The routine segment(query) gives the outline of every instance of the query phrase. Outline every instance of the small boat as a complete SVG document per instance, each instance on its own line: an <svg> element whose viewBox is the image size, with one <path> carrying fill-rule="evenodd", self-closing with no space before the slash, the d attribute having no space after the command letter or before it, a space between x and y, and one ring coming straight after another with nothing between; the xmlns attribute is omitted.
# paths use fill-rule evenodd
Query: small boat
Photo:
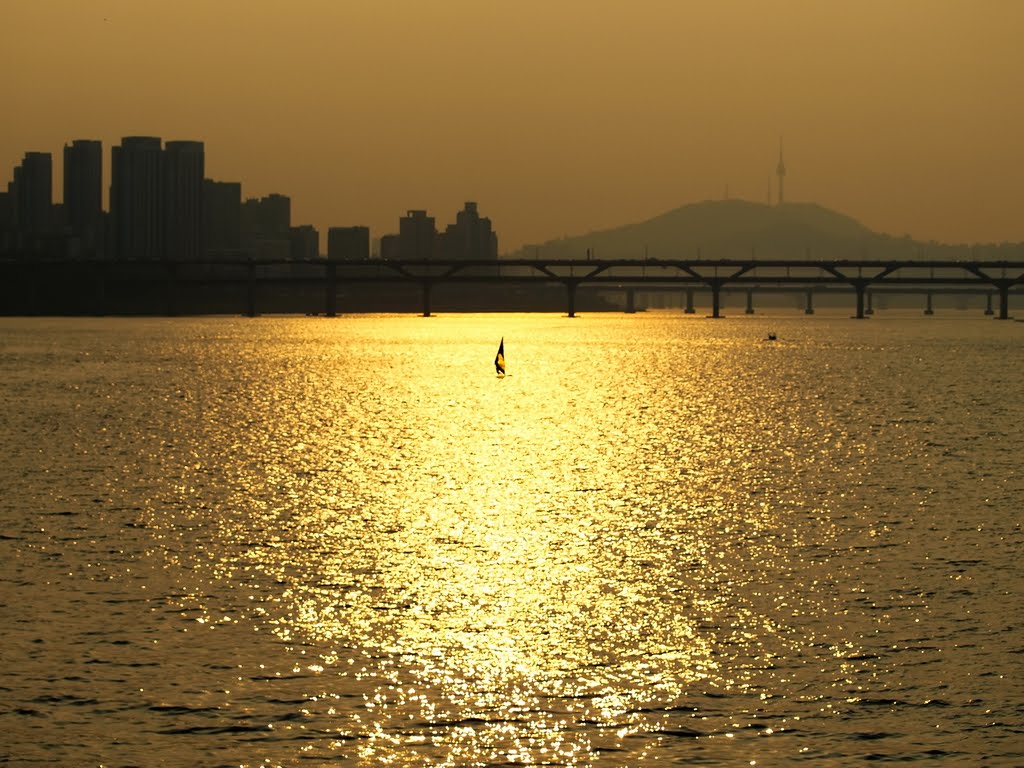
<svg viewBox="0 0 1024 768"><path fill-rule="evenodd" d="M503 344L503 338L502 336L499 346L494 362L494 363L498 377L504 377L506 373L505 368L505 364Z"/></svg>

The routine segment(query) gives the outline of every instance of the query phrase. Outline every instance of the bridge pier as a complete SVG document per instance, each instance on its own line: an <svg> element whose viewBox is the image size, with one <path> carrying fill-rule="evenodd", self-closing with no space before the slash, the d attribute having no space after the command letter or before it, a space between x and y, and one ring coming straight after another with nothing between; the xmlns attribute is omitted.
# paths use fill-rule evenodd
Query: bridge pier
<svg viewBox="0 0 1024 768"><path fill-rule="evenodd" d="M934 314L933 305L932 292L927 290L926 295L926 306L924 312L924 314L929 316Z"/></svg>
<svg viewBox="0 0 1024 768"><path fill-rule="evenodd" d="M687 288L686 291L686 306L683 314L695 314L694 299L694 288Z"/></svg>
<svg viewBox="0 0 1024 768"><path fill-rule="evenodd" d="M866 293L866 304L865 315L874 315L873 304L873 293L869 289Z"/></svg>
<svg viewBox="0 0 1024 768"><path fill-rule="evenodd" d="M992 316L994 313L992 303L992 293L989 291L986 295L986 308L983 314L987 316Z"/></svg>
<svg viewBox="0 0 1024 768"><path fill-rule="evenodd" d="M626 304L625 313L629 314L633 314L636 312L635 301L635 289L631 288L626 290Z"/></svg>
<svg viewBox="0 0 1024 768"><path fill-rule="evenodd" d="M578 281L574 280L568 280L564 282L567 293L567 315L570 319L575 317L575 303Z"/></svg>
<svg viewBox="0 0 1024 768"><path fill-rule="evenodd" d="M809 288L806 292L806 297L804 313L806 315L814 315L813 300L813 290Z"/></svg>
<svg viewBox="0 0 1024 768"><path fill-rule="evenodd" d="M723 317L721 313L721 294L722 280L711 280L710 285L712 292L712 314L710 317L714 319L719 319Z"/></svg>
<svg viewBox="0 0 1024 768"><path fill-rule="evenodd" d="M431 303L432 281L421 281L422 301L422 317L431 317Z"/></svg>
<svg viewBox="0 0 1024 768"><path fill-rule="evenodd" d="M856 319L865 319L865 303L864 299L867 285L868 283L863 280L857 280L852 283L856 292Z"/></svg>
<svg viewBox="0 0 1024 768"><path fill-rule="evenodd" d="M755 313L753 305L753 289L748 289L746 293L746 303L745 314L751 315Z"/></svg>
<svg viewBox="0 0 1024 768"><path fill-rule="evenodd" d="M1010 283L1003 281L1001 281L997 286L999 292L1000 306L998 319L1003 320L1009 319L1008 304L1008 296Z"/></svg>
<svg viewBox="0 0 1024 768"><path fill-rule="evenodd" d="M337 308L336 265L329 262L326 266L325 307L325 315L330 318L337 317Z"/></svg>

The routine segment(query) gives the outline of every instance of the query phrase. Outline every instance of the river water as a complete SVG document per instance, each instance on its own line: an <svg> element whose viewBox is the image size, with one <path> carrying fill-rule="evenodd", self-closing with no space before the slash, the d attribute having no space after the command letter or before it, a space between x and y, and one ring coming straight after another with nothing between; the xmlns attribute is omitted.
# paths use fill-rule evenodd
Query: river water
<svg viewBox="0 0 1024 768"><path fill-rule="evenodd" d="M0 760L13 765L114 766L435 766L858 765L868 760L926 765L1017 766L1024 764L1024 531L1024 326L960 312L939 316L693 318L653 311L640 315L595 314L573 319L551 315L358 316L342 318L0 319L0 488ZM503 336L509 377L497 379L491 361Z"/></svg>

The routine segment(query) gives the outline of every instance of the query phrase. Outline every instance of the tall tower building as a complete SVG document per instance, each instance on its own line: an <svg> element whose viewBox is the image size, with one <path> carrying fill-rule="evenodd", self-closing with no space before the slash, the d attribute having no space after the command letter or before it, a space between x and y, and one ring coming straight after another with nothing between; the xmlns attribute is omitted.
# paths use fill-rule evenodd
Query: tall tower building
<svg viewBox="0 0 1024 768"><path fill-rule="evenodd" d="M175 260L200 258L204 254L203 209L204 171L204 144L197 141L168 141L165 146L162 159L163 223L165 241L164 258Z"/></svg>
<svg viewBox="0 0 1024 768"><path fill-rule="evenodd" d="M786 173L786 169L783 158L783 152L782 141L780 138L780 145L779 158L776 170L776 173L778 177L778 204L781 205L784 203L784 181Z"/></svg>
<svg viewBox="0 0 1024 768"><path fill-rule="evenodd" d="M445 254L447 258L480 260L485 259L497 259L497 237L493 230L490 219L480 216L475 202L466 202L463 210L457 213L455 224L447 227L445 233Z"/></svg>
<svg viewBox="0 0 1024 768"><path fill-rule="evenodd" d="M204 234L207 252L228 251L236 251L241 248L241 184L237 182L221 182L204 179Z"/></svg>
<svg viewBox="0 0 1024 768"><path fill-rule="evenodd" d="M35 152L26 152L22 162L14 171L13 181L9 188L13 202L15 225L23 234L36 235L48 232L51 228L53 215L52 190L52 157L51 153Z"/></svg>
<svg viewBox="0 0 1024 768"><path fill-rule="evenodd" d="M113 252L116 258L123 260L151 260L163 258L164 252L163 219L162 156L161 139L156 137L124 137L119 146L112 147L110 204L113 227Z"/></svg>
<svg viewBox="0 0 1024 768"><path fill-rule="evenodd" d="M291 251L291 202L289 197L274 193L261 198L249 198L242 202L240 212L241 246L252 257L260 259L288 259Z"/></svg>
<svg viewBox="0 0 1024 768"><path fill-rule="evenodd" d="M288 196L272 193L259 199L257 206L258 231L264 234L287 237L291 226L291 201Z"/></svg>
<svg viewBox="0 0 1024 768"><path fill-rule="evenodd" d="M65 215L72 234L79 238L86 251L95 254L101 249L103 224L102 193L102 143L95 140L76 140L64 147L63 190Z"/></svg>
<svg viewBox="0 0 1024 768"><path fill-rule="evenodd" d="M431 258L434 254L436 234L434 217L428 216L426 210L408 210L406 216L400 218L399 245L399 258L403 260L422 260Z"/></svg>

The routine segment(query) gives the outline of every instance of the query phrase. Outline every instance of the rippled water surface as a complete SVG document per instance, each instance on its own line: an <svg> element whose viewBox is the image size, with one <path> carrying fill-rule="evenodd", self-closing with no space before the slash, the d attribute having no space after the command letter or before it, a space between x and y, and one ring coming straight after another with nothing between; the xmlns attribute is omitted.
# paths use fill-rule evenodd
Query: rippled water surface
<svg viewBox="0 0 1024 768"><path fill-rule="evenodd" d="M15 765L193 766L394 765L853 765L866 761L1003 766L1024 764L1024 588L1021 584L1024 429L1024 325L971 316L738 318L717 321L649 313L639 316L472 315L422 318L0 319L1 464L0 528L0 757ZM498 379L490 362L503 335L510 377Z"/></svg>

